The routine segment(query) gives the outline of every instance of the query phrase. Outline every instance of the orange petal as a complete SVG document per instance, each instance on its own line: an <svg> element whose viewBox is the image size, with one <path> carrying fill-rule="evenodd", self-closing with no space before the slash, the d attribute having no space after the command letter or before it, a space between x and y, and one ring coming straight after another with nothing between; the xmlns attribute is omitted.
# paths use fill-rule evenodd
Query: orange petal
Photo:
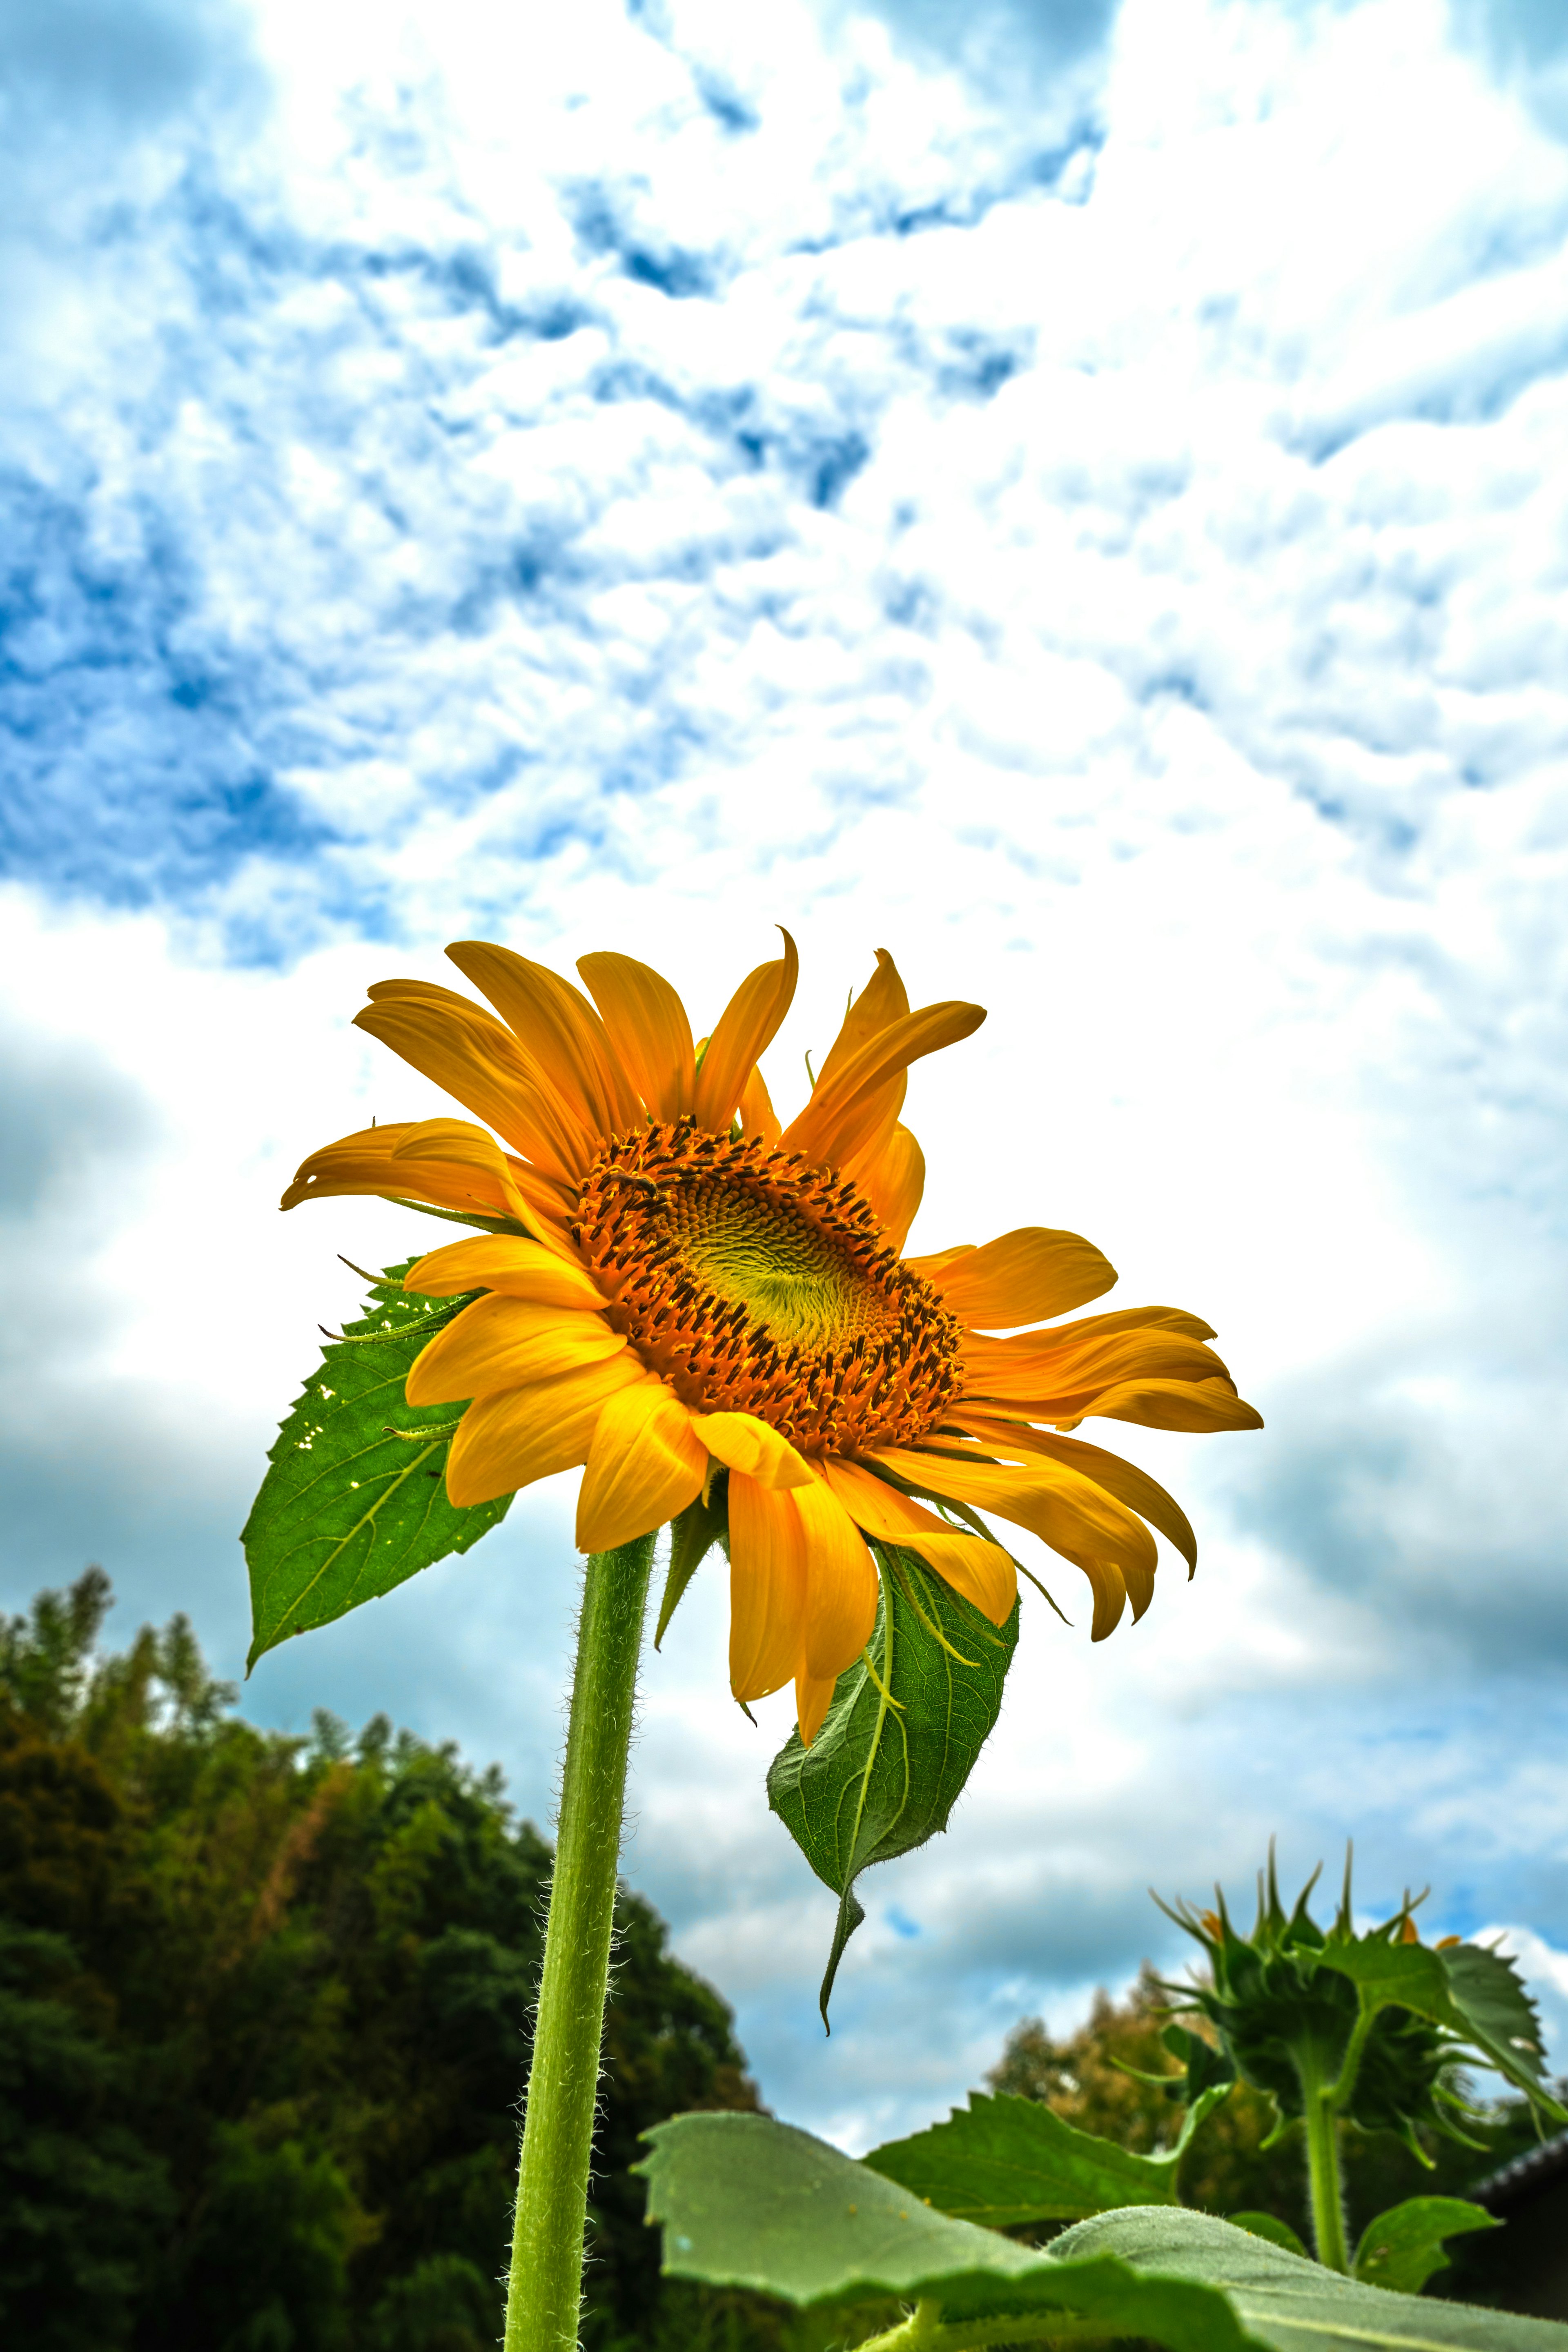
<svg viewBox="0 0 1568 2352"><path fill-rule="evenodd" d="M888 1244L900 1251L922 1199L925 1178L925 1161L919 1143L909 1129L898 1123L872 1165L857 1171L858 1181L883 1224Z"/></svg>
<svg viewBox="0 0 1568 2352"><path fill-rule="evenodd" d="M765 1696L794 1677L800 1659L805 1601L806 1565L805 1530L792 1495L772 1490L745 1475L732 1472L728 1485L731 1612L730 1654L731 1691L738 1699L749 1700Z"/></svg>
<svg viewBox="0 0 1568 2352"><path fill-rule="evenodd" d="M942 1261L910 1261L939 1289L947 1307L971 1325L1012 1327L1046 1321L1103 1294L1118 1279L1114 1269L1096 1248L1077 1234L1028 1226L1007 1234L980 1248L945 1254Z"/></svg>
<svg viewBox="0 0 1568 2352"><path fill-rule="evenodd" d="M437 1118L409 1126L391 1153L395 1171L405 1165L411 1181L416 1181L419 1165L429 1160L439 1166L468 1166L490 1178L507 1201L507 1213L532 1233L539 1222L515 1182L510 1160L489 1132L468 1122Z"/></svg>
<svg viewBox="0 0 1568 2352"><path fill-rule="evenodd" d="M1195 1536L1187 1517L1171 1495L1144 1471L1120 1456L1087 1443L1035 1430L1032 1426L974 1417L962 1408L952 1417L989 1452L1015 1452L1046 1455L1082 1473L1139 1513L1170 1540L1194 1570L1197 1557Z"/></svg>
<svg viewBox="0 0 1568 2352"><path fill-rule="evenodd" d="M280 1202L287 1210L309 1199L358 1194L417 1200L480 1218L506 1218L515 1214L510 1191L499 1176L473 1164L424 1160L395 1164L393 1156L399 1141L424 1122L403 1123L361 1130L322 1148L304 1160Z"/></svg>
<svg viewBox="0 0 1568 2352"><path fill-rule="evenodd" d="M596 1012L582 994L550 969L490 942L466 940L447 946L447 954L498 1010L540 1076L595 1138L607 1138L638 1124L639 1106Z"/></svg>
<svg viewBox="0 0 1568 2352"><path fill-rule="evenodd" d="M836 1685L836 1678L828 1677L816 1682L803 1673L796 1673L795 1683L798 1728L803 1746L810 1748L831 1704Z"/></svg>
<svg viewBox="0 0 1568 2352"><path fill-rule="evenodd" d="M1193 1382L1152 1379L1122 1382L1093 1396L1072 1416L1060 1416L1069 1426L1089 1415L1121 1419L1152 1427L1199 1434L1260 1428L1265 1424L1256 1409L1239 1398L1228 1379Z"/></svg>
<svg viewBox="0 0 1568 2352"><path fill-rule="evenodd" d="M694 1048L689 1019L678 992L659 973L636 960L609 950L578 958L577 966L599 1010L612 1048L637 1094L657 1119L672 1122L691 1108L695 1083Z"/></svg>
<svg viewBox="0 0 1568 2352"><path fill-rule="evenodd" d="M488 1501L585 1461L600 1411L611 1395L647 1378L646 1370L628 1349L606 1360L479 1399L469 1406L451 1444L447 1474L447 1494L455 1506L469 1506Z"/></svg>
<svg viewBox="0 0 1568 2352"><path fill-rule="evenodd" d="M1087 1339L1072 1339L1072 1327L1024 1332L1001 1339L967 1332L963 1346L964 1398L992 1397L1026 1406L1031 1419L1055 1422L1092 1410L1089 1401L1121 1382L1131 1381L1174 1381L1182 1384L1229 1380L1223 1361L1206 1345L1157 1318L1136 1327Z"/></svg>
<svg viewBox="0 0 1568 2352"><path fill-rule="evenodd" d="M743 1412L727 1412L710 1414L691 1414L691 1426L711 1455L733 1472L741 1472L771 1490L808 1486L812 1474L805 1461L793 1446L765 1422Z"/></svg>
<svg viewBox="0 0 1568 2352"><path fill-rule="evenodd" d="M997 1625L1005 1622L1016 1598L1016 1568L1003 1548L956 1530L921 1505L856 1464L830 1456L822 1466L829 1485L855 1521L877 1540L916 1552Z"/></svg>
<svg viewBox="0 0 1568 2352"><path fill-rule="evenodd" d="M810 1680L834 1679L861 1653L870 1637L876 1619L878 1580L872 1559L848 1512L820 1475L792 1495L805 1531L806 1552L806 1599L802 1668Z"/></svg>
<svg viewBox="0 0 1568 2352"><path fill-rule="evenodd" d="M910 1010L907 992L892 958L886 950L876 950L877 970L864 990L850 1003L837 1034L818 1073L817 1085L834 1080L856 1053L895 1022L908 1018Z"/></svg>
<svg viewBox="0 0 1568 2352"><path fill-rule="evenodd" d="M626 1340L611 1330L602 1317L492 1295L482 1297L463 1309L428 1344L410 1368L405 1386L406 1402L414 1407L474 1399L604 1360L627 1348Z"/></svg>
<svg viewBox="0 0 1568 2352"><path fill-rule="evenodd" d="M754 1066L741 1097L738 1110L743 1137L757 1136L769 1144L777 1142L781 1130L781 1124L774 1110L760 1069Z"/></svg>
<svg viewBox="0 0 1568 2352"><path fill-rule="evenodd" d="M691 1433L689 1413L663 1381L656 1379L624 1391L604 1405L590 1450L576 1514L577 1548L591 1553L609 1550L665 1524L700 1493L709 1466L707 1452Z"/></svg>
<svg viewBox="0 0 1568 2352"><path fill-rule="evenodd" d="M539 1305L600 1310L607 1304L582 1266L541 1244L508 1235L486 1236L458 1242L429 1253L413 1266L404 1279L404 1290L431 1297L449 1297L481 1288Z"/></svg>
<svg viewBox="0 0 1568 2352"><path fill-rule="evenodd" d="M1125 1602L1124 1566L1140 1584L1154 1570L1158 1557L1153 1539L1142 1521L1097 1485L1065 1465L1041 1459L1022 1469L966 1460L952 1454L879 1448L873 1456L913 1486L996 1514L1024 1527L1086 1572L1095 1594L1093 1639L1103 1639L1118 1621Z"/></svg>
<svg viewBox="0 0 1568 2352"><path fill-rule="evenodd" d="M485 1011L451 992L410 982L377 982L371 991L372 1003L355 1016L355 1024L385 1043L552 1177L576 1181L585 1173L597 1148L595 1139L559 1095L544 1085L510 1031Z"/></svg>
<svg viewBox="0 0 1568 2352"><path fill-rule="evenodd" d="M953 1002L922 1008L877 1032L847 1056L833 1079L820 1081L805 1108L780 1138L784 1148L801 1152L810 1162L833 1166L852 1159L871 1139L886 1112L885 1088L914 1061L973 1034L986 1017L983 1008Z"/></svg>
<svg viewBox="0 0 1568 2352"><path fill-rule="evenodd" d="M717 1023L697 1076L693 1106L698 1124L716 1133L727 1133L753 1067L777 1031L793 1000L798 971L797 950L790 934L780 927L785 951L781 961L756 968L741 985Z"/></svg>

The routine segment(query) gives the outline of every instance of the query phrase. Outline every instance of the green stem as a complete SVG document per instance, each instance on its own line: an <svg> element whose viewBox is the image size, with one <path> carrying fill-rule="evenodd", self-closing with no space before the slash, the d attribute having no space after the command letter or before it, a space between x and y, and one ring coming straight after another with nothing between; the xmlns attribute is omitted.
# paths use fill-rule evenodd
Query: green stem
<svg viewBox="0 0 1568 2352"><path fill-rule="evenodd" d="M654 1538L651 1534L617 1549L591 1556L584 1576L543 1963L521 2157L504 2340L505 2352L575 2352L578 2340L587 2190L597 2093L629 1745Z"/></svg>
<svg viewBox="0 0 1568 2352"><path fill-rule="evenodd" d="M1317 2259L1324 2266L1347 2275L1350 2270L1337 2137L1336 2084L1324 2084L1316 2053L1298 2053L1297 2064L1303 2090L1310 2198Z"/></svg>

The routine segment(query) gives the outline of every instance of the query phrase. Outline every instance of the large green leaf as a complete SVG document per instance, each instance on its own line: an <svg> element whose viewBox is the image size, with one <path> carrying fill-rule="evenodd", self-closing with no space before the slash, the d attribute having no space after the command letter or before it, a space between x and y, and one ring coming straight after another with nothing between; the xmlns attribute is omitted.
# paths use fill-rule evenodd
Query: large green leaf
<svg viewBox="0 0 1568 2352"><path fill-rule="evenodd" d="M461 1509L448 1503L443 1475L451 1432L462 1405L412 1412L404 1402L404 1382L416 1355L468 1299L425 1300L404 1293L400 1283L412 1260L384 1271L360 1321L347 1325L343 1339L328 1346L281 1429L242 1537L250 1574L254 1633L247 1671L270 1648L385 1592L448 1553L464 1551L503 1517L510 1498Z"/></svg>
<svg viewBox="0 0 1568 2352"><path fill-rule="evenodd" d="M1246 2345L1289 2352L1568 2352L1568 2326L1398 2294L1349 2279L1211 2216L1168 2205L1124 2208L1077 2224L1040 2252L931 2210L906 2189L805 2133L760 2116L712 2113L681 2116L647 2133L648 2219L663 2226L666 2273L770 2294L799 2307L922 2297L937 2305L940 2352L1001 2337L1019 2343L1063 2334L1147 2338L1178 2352L1239 2352Z"/></svg>
<svg viewBox="0 0 1568 2352"><path fill-rule="evenodd" d="M1160 2157L1137 2154L1112 2141L1077 2129L1037 2100L971 2093L967 2110L953 2110L947 2121L872 2150L863 2163L944 2212L996 2231L1033 2221L1076 2219L1121 2206L1177 2202L1176 2173L1193 2128L1227 2090L1228 2084L1206 2094L1206 2103L1192 2112L1176 2147Z"/></svg>
<svg viewBox="0 0 1568 2352"><path fill-rule="evenodd" d="M863 1656L840 1677L827 1715L809 1749L795 1732L768 1771L768 1798L819 1877L841 1897L836 1930L820 1995L823 2020L845 1944L866 1916L855 1892L858 1876L869 1866L909 1852L942 1830L999 1712L1004 1680L1017 1642L1018 1606L999 1631L911 1552L881 1549L882 1597L869 1649L876 1673Z"/></svg>
<svg viewBox="0 0 1568 2352"><path fill-rule="evenodd" d="M911 2194L804 2132L751 2114L712 2113L681 2116L647 2133L654 2152L637 2168L648 2178L648 2219L663 2225L666 2273L767 2293L799 2306L935 2295L948 2322L1020 2315L1019 2338L1029 2338L1029 2316L1077 2313L1100 2320L1108 2336L1149 2337L1179 2352L1241 2352L1247 2340L1223 2297L1188 2281L1139 2280L1120 2260L1100 2257L1069 2266L1005 2238L928 2210Z"/></svg>
<svg viewBox="0 0 1568 2352"><path fill-rule="evenodd" d="M1279 2352L1333 2352L1333 2347L1368 2347L1370 2352L1448 2352L1448 2347L1473 2347L1473 2352L1568 2352L1568 2327L1558 2323L1401 2294L1344 2277L1227 2223L1187 2209L1135 2208L1078 2223L1055 2241L1048 2252L1065 2263L1109 2253L1121 2257L1141 2275L1209 2284L1223 2289L1237 2319L1249 2334Z"/></svg>
<svg viewBox="0 0 1568 2352"><path fill-rule="evenodd" d="M1444 2243L1450 2237L1502 2226L1483 2206L1443 2195L1409 2199L1374 2219L1364 2230L1352 2265L1355 2277L1366 2283L1408 2294L1417 2294L1430 2277L1449 2264Z"/></svg>

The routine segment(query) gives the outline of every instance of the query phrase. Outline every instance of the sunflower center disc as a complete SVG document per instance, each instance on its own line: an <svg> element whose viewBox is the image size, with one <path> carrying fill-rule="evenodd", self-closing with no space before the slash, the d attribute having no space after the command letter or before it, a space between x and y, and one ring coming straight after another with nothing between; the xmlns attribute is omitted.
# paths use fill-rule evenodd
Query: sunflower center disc
<svg viewBox="0 0 1568 2352"><path fill-rule="evenodd" d="M872 1445L910 1442L934 1426L961 1388L960 1326L932 1288L885 1245L877 1214L853 1183L761 1141L718 1137L686 1119L613 1141L581 1185L575 1238L610 1304L610 1319L693 1410L752 1412L807 1453L858 1452Z"/></svg>

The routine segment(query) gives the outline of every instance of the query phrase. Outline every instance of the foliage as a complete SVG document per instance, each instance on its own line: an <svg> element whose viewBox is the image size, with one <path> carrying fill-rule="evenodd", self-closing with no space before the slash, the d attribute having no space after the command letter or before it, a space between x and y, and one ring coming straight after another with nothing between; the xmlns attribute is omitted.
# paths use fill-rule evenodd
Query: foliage
<svg viewBox="0 0 1568 2352"><path fill-rule="evenodd" d="M429 1299L405 1293L401 1279L416 1261L407 1260L373 1279L373 1296L362 1318L321 1351L322 1363L309 1377L268 1454L269 1467L242 1534L250 1576L254 1634L247 1668L283 1640L332 1621L450 1553L465 1551L504 1516L511 1497L460 1510L448 1501L442 1473L461 1406L417 1414L404 1402L404 1385L415 1358L470 1298Z"/></svg>
<svg viewBox="0 0 1568 2352"><path fill-rule="evenodd" d="M377 1718L355 1738L323 1716L310 1743L263 1733L236 1717L183 1620L140 1633L121 1656L94 1654L110 1587L95 1570L0 1630L0 2334L49 2352L478 2352L496 2338L516 2161L516 2091L523 2072L551 1850L530 1825L511 1819L495 1773L480 1775ZM620 1962L608 2025L586 2326L589 2345L702 2337L751 2343L744 2310L658 2280L657 2250L626 2172L640 2130L678 2108L755 2105L725 2004L669 1955L663 1926L644 1901L619 1902Z"/></svg>
<svg viewBox="0 0 1568 2352"><path fill-rule="evenodd" d="M805 2309L899 2296L918 2307L872 2340L881 2352L960 2352L963 2347L1056 2336L1141 2337L1182 2352L1238 2352L1248 2344L1277 2352L1307 2352L1329 2336L1342 2346L1421 2352L1444 2345L1482 2352L1564 2352L1568 2331L1553 2324L1422 2300L1350 2279L1213 2217L1161 2203L1121 2208L1079 2222L1041 2251L949 2215L936 2191L924 2199L809 2136L761 2116L683 2116L651 2131L649 2215L664 2226L667 2267L693 2280L764 2289ZM962 2166L962 2132L947 2147Z"/></svg>
<svg viewBox="0 0 1568 2352"><path fill-rule="evenodd" d="M1087 2022L1068 2035L1053 2039L1038 2019L1024 2020L1008 2037L1002 2059L986 2078L992 2089L1040 2101L1083 2133L1099 2135L1128 2149L1150 2153L1173 2142L1180 2117L1181 2076L1171 2076L1171 2055L1163 2040L1170 2000L1148 1967L1120 2002L1100 1990ZM1277 2118L1268 2095L1241 2081L1190 2141L1179 2168L1180 2195L1190 2206L1231 2218L1259 2211L1280 2219L1303 2239L1310 2231L1305 2166L1298 2135L1273 2140ZM1352 2216L1369 2220L1408 2199L1436 2193L1456 2196L1479 2177L1537 2142L1526 2103L1498 2105L1468 2129L1479 2147L1418 2131L1416 2149L1387 2132L1368 2133L1352 2125L1342 2132L1345 2189Z"/></svg>
<svg viewBox="0 0 1568 2352"><path fill-rule="evenodd" d="M1003 1684L1018 1640L1018 1605L1000 1631L913 1553L879 1546L881 1592L874 1632L866 1654L840 1677L828 1711L809 1749L795 1730L769 1770L768 1798L817 1874L840 1898L837 1926L819 1999L825 2023L834 1979L847 1942L866 1916L854 1890L864 1869L910 1851L942 1830L999 1714Z"/></svg>

